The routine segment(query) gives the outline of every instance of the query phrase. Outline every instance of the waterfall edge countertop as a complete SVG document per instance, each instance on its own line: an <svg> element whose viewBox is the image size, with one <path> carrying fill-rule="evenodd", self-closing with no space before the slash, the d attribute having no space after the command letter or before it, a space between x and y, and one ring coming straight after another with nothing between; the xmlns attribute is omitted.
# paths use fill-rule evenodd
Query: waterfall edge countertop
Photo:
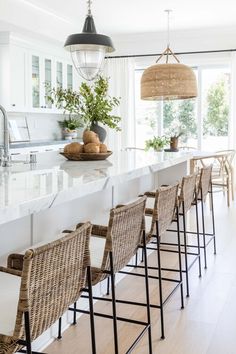
<svg viewBox="0 0 236 354"><path fill-rule="evenodd" d="M8 168L0 168L0 224L2 224L52 207L105 189L127 181L160 171L167 168L191 160L191 153L187 152L148 152L133 150L131 151L122 151L114 153L106 161L82 161L80 162L68 161L56 152L51 152L38 154L38 160L37 164L15 164Z"/></svg>

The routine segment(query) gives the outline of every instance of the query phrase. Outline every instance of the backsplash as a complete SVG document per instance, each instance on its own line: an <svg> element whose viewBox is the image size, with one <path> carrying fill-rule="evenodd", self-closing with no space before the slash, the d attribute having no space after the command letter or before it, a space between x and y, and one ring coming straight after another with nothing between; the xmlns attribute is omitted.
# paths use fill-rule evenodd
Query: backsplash
<svg viewBox="0 0 236 354"><path fill-rule="evenodd" d="M63 119L63 116L60 114L50 114L42 113L44 114L36 113L9 113L8 116L9 120L22 121L22 118L26 118L29 130L30 139L31 141L48 140L58 140L62 139L61 129L58 124L58 121ZM3 118L0 121L0 146L3 142ZM82 130L77 133L80 137L82 134Z"/></svg>

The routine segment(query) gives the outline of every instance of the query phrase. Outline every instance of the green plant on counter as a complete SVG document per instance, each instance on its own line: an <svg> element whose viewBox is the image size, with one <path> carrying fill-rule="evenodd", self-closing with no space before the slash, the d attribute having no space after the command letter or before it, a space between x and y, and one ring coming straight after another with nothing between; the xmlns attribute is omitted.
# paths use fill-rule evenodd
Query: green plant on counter
<svg viewBox="0 0 236 354"><path fill-rule="evenodd" d="M78 119L70 117L67 119L62 120L64 121L58 121L59 126L63 129L67 129L71 131L75 130L79 128L81 128L81 123Z"/></svg>
<svg viewBox="0 0 236 354"><path fill-rule="evenodd" d="M71 89L64 89L60 86L56 88L50 88L50 85L45 84L46 90L46 100L54 105L59 109L63 109L64 114L68 114L71 119L73 115L80 123L79 127L86 125L89 129L92 124L100 123L118 131L121 130L119 126L121 119L121 117L111 114L112 110L120 104L120 99L108 96L108 87L109 89L108 78L99 77L91 84L88 84L84 82L80 85L78 92L74 91Z"/></svg>
<svg viewBox="0 0 236 354"><path fill-rule="evenodd" d="M118 131L120 131L119 122L121 121L121 117L111 114L112 110L120 104L120 99L108 96L108 86L109 88L108 78L104 78L100 76L90 85L84 82L81 85L79 89L79 95L80 99L79 106L79 111L81 116L83 120L87 122L89 128L93 124L100 123Z"/></svg>
<svg viewBox="0 0 236 354"><path fill-rule="evenodd" d="M162 151L165 146L169 144L170 140L170 139L165 136L162 136L156 137L154 135L153 139L150 139L145 142L145 149L146 151L150 149L151 148L156 151Z"/></svg>
<svg viewBox="0 0 236 354"><path fill-rule="evenodd" d="M47 101L55 105L58 109L62 109L64 114L69 116L69 118L66 118L62 121L58 121L61 128L66 128L70 130L74 130L83 127L85 123L82 118L79 110L80 98L79 94L71 89L64 89L61 87L53 88L51 89L46 83L45 85L47 94L45 95Z"/></svg>

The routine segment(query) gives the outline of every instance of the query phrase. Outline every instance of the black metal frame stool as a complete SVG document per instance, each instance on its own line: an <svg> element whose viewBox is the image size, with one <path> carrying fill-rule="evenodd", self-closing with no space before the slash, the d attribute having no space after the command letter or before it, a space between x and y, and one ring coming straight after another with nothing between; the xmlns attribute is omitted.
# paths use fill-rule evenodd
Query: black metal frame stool
<svg viewBox="0 0 236 354"><path fill-rule="evenodd" d="M181 304L181 309L185 308L184 307L183 287L182 272L181 249L180 241L179 224L179 209L177 200L179 184L172 185L174 186L161 187L155 192L146 192L145 195L149 198L154 198L154 208L146 208L145 215L152 218L151 227L150 231L146 233L146 239L147 249L152 250L157 252L157 266L152 266L148 264L148 270L155 270L159 273L156 275L148 275L149 279L154 279L158 280L159 288L159 304L150 303L150 307L153 308L160 309L161 321L161 338L165 339L164 322L164 307L175 292L180 286ZM172 270L179 273L179 279L163 277L161 272L167 270L161 266L161 256L160 239L167 229L173 220L174 217L177 222L177 227L178 259L178 269L174 269ZM172 282L176 284L174 288L164 300L163 298L162 281ZM142 270L145 267L136 264L135 267Z"/></svg>
<svg viewBox="0 0 236 354"><path fill-rule="evenodd" d="M183 251L180 252L184 254L185 264L185 268L181 270L186 276L186 295L188 298L190 294L189 289L189 272L192 267L198 259L199 269L199 277L201 277L201 261L200 242L199 223L199 219L197 203L197 197L196 184L197 174L187 176L183 177L180 190L180 194L178 197L179 207L180 211L179 214L182 218L183 222L183 229L180 228L180 231L183 235L183 243L181 243L181 247L183 247ZM197 245L190 245L198 250L195 252L188 250L189 246L187 239L188 232L186 228L186 217L188 212L193 204L195 204L196 231L197 241ZM170 246L177 245L176 243L160 242L161 245ZM168 250L163 249L163 251L175 253L179 251L175 250L167 249ZM189 262L188 255L194 257L190 264ZM166 231L173 232L177 230L169 229ZM173 270L165 268L165 270L173 271Z"/></svg>
<svg viewBox="0 0 236 354"><path fill-rule="evenodd" d="M144 216L146 197L143 197L132 203L125 205L120 205L110 211L110 218L108 226L92 225L92 234L90 246L92 271L92 284L95 285L109 277L111 281L111 298L107 298L98 296L93 296L93 300L106 301L112 303L112 315L110 315L94 311L94 315L104 318L112 319L113 323L114 345L114 353L118 354L119 350L117 321L122 321L142 326L143 328L138 336L127 350L126 354L131 353L147 331L149 340L148 353L152 354L151 321L149 298L149 292L148 275L147 260L144 224ZM139 274L129 273L122 270L130 261L137 252L138 248L142 248L144 255L145 283L145 289L146 303L142 303L116 298L115 283L115 273L124 273L130 276L139 276ZM146 311L147 321L141 321L129 318L117 316L116 303L138 306L146 306ZM74 307L68 308L75 313L81 313L88 314L89 311L76 308L76 303ZM86 294L81 296L87 298Z"/></svg>

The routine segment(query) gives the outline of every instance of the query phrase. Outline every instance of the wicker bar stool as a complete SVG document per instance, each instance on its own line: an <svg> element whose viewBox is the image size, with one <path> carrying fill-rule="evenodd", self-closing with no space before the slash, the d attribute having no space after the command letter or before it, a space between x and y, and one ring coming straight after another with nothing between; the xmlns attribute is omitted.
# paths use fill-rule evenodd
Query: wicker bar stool
<svg viewBox="0 0 236 354"><path fill-rule="evenodd" d="M199 247L203 248L204 254L204 265L206 269L207 267L207 248L213 240L214 252L215 255L216 253L216 245L215 228L214 205L213 197L212 176L212 165L211 165L201 169L197 193L197 202L202 204L201 205L201 210L202 228L202 232L200 232L200 235L202 235L203 241L203 245ZM209 195L211 207L211 216L212 228L212 232L206 232L205 222L204 205L207 195Z"/></svg>
<svg viewBox="0 0 236 354"><path fill-rule="evenodd" d="M139 335L134 341L126 353L131 353L146 332L148 332L149 346L149 354L152 354L151 322L149 300L149 292L146 247L144 227L144 216L146 197L143 197L132 203L125 205L120 205L110 211L110 217L108 226L92 225L92 235L90 244L91 260L92 283L94 286L110 276L111 282L111 298L106 298L97 296L93 296L94 300L108 301L112 303L112 315L94 312L94 315L113 320L114 346L114 350L115 354L119 353L118 333L117 324L117 320L142 326L144 327ZM124 273L130 276L139 276L138 274L121 271L127 265L140 247L142 247L144 251L145 285L145 290L146 302L144 303L119 299L116 298L115 285L115 273ZM123 317L117 316L116 305L117 303L133 305L138 306L138 305L146 307L147 318L146 322ZM77 309L75 304L71 311L83 313L88 313L88 311ZM84 294L82 297L86 297Z"/></svg>
<svg viewBox="0 0 236 354"><path fill-rule="evenodd" d="M199 231L186 230L186 233L191 235L200 235L200 241L202 241L200 245L200 249L203 249L204 255L204 264L205 270L207 267L207 248L213 241L214 253L216 255L216 247L215 226L214 205L212 185L212 165L211 165L201 168L199 177L197 179L197 188L196 197L192 204L198 208L199 203L201 206L201 220L202 228L200 231L200 224L199 227ZM211 215L211 222L212 232L206 232L204 206L206 199L209 194L211 209L210 207ZM198 246L187 243L187 248L198 248ZM180 230L181 234L184 231Z"/></svg>
<svg viewBox="0 0 236 354"><path fill-rule="evenodd" d="M183 221L183 231L180 227L180 233L183 233L183 244L180 245L185 249L180 252L184 254L185 262L185 268L181 270L186 276L186 294L189 298L189 271L198 259L199 271L199 277L201 277L201 262L200 241L199 224L199 220L197 202L197 192L196 188L197 174L187 176L183 177L181 182L180 193L178 197L179 207L179 214ZM188 213L193 205L195 204L196 232L197 240L197 245L190 245L196 249L197 249L197 252L193 252L189 250L189 246L187 240L186 218ZM161 245L170 246L178 246L176 243L160 242ZM176 253L179 250L167 249L163 249L163 251ZM189 264L188 256L192 256L193 260ZM169 229L166 231L175 232L177 230ZM172 270L167 268L164 270Z"/></svg>
<svg viewBox="0 0 236 354"><path fill-rule="evenodd" d="M179 207L177 201L179 184L171 186L160 187L156 192L146 192L145 195L149 198L154 198L154 204L153 208L146 208L145 213L146 217L151 219L151 223L150 230L146 231L146 236L145 240L147 245L146 248L157 252L157 266L153 266L148 263L148 270L157 270L159 275L149 275L149 279L157 279L159 286L159 305L150 303L150 307L160 309L161 321L161 338L165 339L164 328L164 307L176 290L180 287L181 303L181 308L184 308L183 286L182 275L181 248L180 244L179 221ZM166 269L161 267L161 251L160 244L161 238L171 224L174 218L177 223L178 256L178 269L172 269L180 274L178 279L163 277L161 272ZM165 299L163 299L162 281L173 282L175 286ZM141 265L136 265L137 268L145 268Z"/></svg>
<svg viewBox="0 0 236 354"><path fill-rule="evenodd" d="M77 300L85 283L87 273L87 280L90 285L89 297L92 298L91 287L91 281L89 249L89 242L91 231L91 223L86 223L74 232L48 244L32 249L27 250L24 255L20 254L13 254L8 257L8 268L0 267L0 281L5 284L1 287L0 298L0 308L1 316L5 320L0 322L0 354L7 354L15 353L16 351L29 354L33 353L31 347L31 342L37 338L57 321L67 310L69 305ZM91 333L94 338L93 317L93 309L90 307L91 317ZM93 353L96 353L95 347L93 343Z"/></svg>

